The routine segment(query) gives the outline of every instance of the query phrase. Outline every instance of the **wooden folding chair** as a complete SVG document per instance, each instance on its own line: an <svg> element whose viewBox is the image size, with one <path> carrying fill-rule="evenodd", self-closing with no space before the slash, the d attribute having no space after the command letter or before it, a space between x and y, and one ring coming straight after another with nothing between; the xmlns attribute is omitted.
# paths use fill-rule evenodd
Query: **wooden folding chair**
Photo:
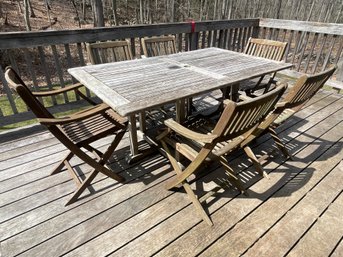
<svg viewBox="0 0 343 257"><path fill-rule="evenodd" d="M176 53L176 51L175 36L159 36L161 37L157 37L143 38L142 37L141 42L143 53L146 57L152 57L156 56L172 54Z"/></svg>
<svg viewBox="0 0 343 257"><path fill-rule="evenodd" d="M127 125L127 121L111 109L105 104L100 104L65 117L55 118L44 106L37 98L37 96L49 96L65 92L69 90L74 90L73 87L53 91L36 93L31 92L19 76L11 67L7 67L5 74L6 79L10 87L14 89L37 117L39 122L47 127L50 132L63 144L70 150L66 157L54 168L51 174L59 173L65 166L78 187L66 205L73 203L90 184L97 174L100 172L119 182L123 182L124 178L111 170L107 167L105 167L106 163L116 148L126 131ZM69 162L74 155L78 157L93 168L89 175L82 181ZM106 151L103 153L89 144L100 139L111 135L115 135L114 139ZM94 154L94 158L84 151L80 148L83 148Z"/></svg>
<svg viewBox="0 0 343 257"><path fill-rule="evenodd" d="M204 221L212 226L212 222L202 207L200 202L195 195L187 181L190 176L198 171L205 161L211 160L215 160L221 163L226 172L231 183L238 188L241 192L246 192L241 184L238 177L230 166L225 156L237 148L240 148L241 144L255 129L274 108L278 100L286 89L286 85L280 85L276 89L254 99L237 103L229 100L225 100L226 106L217 122L207 119L203 116L198 116L189 122L182 125L171 119L164 121L168 129L161 133L158 137L177 176L167 184L167 188L170 189L180 184L184 187L192 202L200 214ZM249 147L245 144L244 149L247 154L252 160L258 172L262 175L264 175L263 169ZM191 161L188 166L182 169L178 162L178 155L181 155ZM175 156L171 154L169 146L175 149Z"/></svg>
<svg viewBox="0 0 343 257"><path fill-rule="evenodd" d="M248 42L244 50L244 53L250 55L264 58L277 61L282 61L287 47L287 42L282 42L264 39L254 38L249 38ZM241 91L245 91L247 95L251 95L255 91L259 89L264 89L264 93L268 91L272 83L275 83L274 79L276 74L276 72L267 76L263 76L257 79L253 80L249 80L241 83L240 88Z"/></svg>
<svg viewBox="0 0 343 257"><path fill-rule="evenodd" d="M304 75L299 78L294 85L289 91L282 101L277 104L275 109L258 127L242 144L247 145L248 144L262 133L269 132L276 144L279 149L283 154L287 158L292 158L282 141L278 136L275 129L282 124L291 117L303 107L324 85L326 81L330 78L337 68L337 66L333 66L333 67L323 72L313 75Z"/></svg>
<svg viewBox="0 0 343 257"><path fill-rule="evenodd" d="M129 60L132 60L132 54L130 46L130 44L128 41L124 40L125 41L111 41L92 43L87 43L86 46L89 59L90 60L92 64L99 64L113 62Z"/></svg>

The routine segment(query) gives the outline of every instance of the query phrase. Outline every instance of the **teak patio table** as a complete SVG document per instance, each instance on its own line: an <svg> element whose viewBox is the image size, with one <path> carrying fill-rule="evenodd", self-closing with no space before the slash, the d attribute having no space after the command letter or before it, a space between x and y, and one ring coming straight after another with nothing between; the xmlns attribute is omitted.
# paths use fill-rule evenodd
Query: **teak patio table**
<svg viewBox="0 0 343 257"><path fill-rule="evenodd" d="M200 94L222 88L231 87L233 92L238 90L237 85L242 81L285 69L290 68L292 64L274 61L218 48L207 48L203 49L164 56L87 66L68 69L69 73L98 96L102 100L114 109L121 115L129 117L131 159L138 158L143 154L139 153L136 122L136 115L152 108L170 103L177 103L176 118L179 122L184 116L184 100ZM141 118L140 130L144 133L144 119Z"/></svg>

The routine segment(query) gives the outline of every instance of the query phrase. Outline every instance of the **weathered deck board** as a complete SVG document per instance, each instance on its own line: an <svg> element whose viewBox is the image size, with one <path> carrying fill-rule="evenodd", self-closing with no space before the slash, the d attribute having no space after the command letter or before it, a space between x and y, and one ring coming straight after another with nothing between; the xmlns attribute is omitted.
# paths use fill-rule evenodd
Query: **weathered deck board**
<svg viewBox="0 0 343 257"><path fill-rule="evenodd" d="M0 249L2 256L58 256L64 254L71 256L147 256L154 254L161 256L193 256L197 254L204 256L237 256L242 253L261 256L264 250L272 251L270 255L313 256L321 250L324 255L342 256L342 227L340 219L343 186L341 169L343 136L343 96L321 92L313 98L311 102L292 119L279 128L281 138L288 143L288 149L295 157L295 161L285 161L280 154L267 159L263 165L271 178L263 179L257 175L250 163L240 151L230 161L240 172L241 177L250 191L250 197L239 196L236 190L220 190L217 195L207 200L207 208L214 223L213 228L206 225L196 214L185 193L164 190L165 182L173 176L166 159L158 155L136 165L128 166L123 159L128 151L128 139L123 140L113 165L129 181L123 185L99 175L93 184L94 193L85 192L84 197L71 206L63 207L75 187L65 171L49 177L52 165L67 152L45 131L20 135L8 134L1 137L0 148L0 203ZM193 187L197 186L199 196L214 188L219 179L224 177L222 169L213 164L210 169L216 171L208 174L201 173ZM254 145L254 152L261 154L274 149L269 136L263 136ZM83 171L89 169L78 160L74 160ZM99 145L105 148L107 141L101 141ZM295 229L288 231L292 223ZM280 233L284 233L282 238L277 237Z"/></svg>
<svg viewBox="0 0 343 257"><path fill-rule="evenodd" d="M328 210L323 213L323 215L318 218L310 229L300 240L290 252L287 256L318 256L320 255L325 256L329 256L334 249L338 241L342 238L343 232L343 221L342 217L337 215L337 213L343 213L343 195L342 193L329 205ZM343 173L343 163L341 162L336 168L341 173Z"/></svg>
<svg viewBox="0 0 343 257"><path fill-rule="evenodd" d="M218 205L220 201L224 201L225 207L211 216L214 223L218 225L211 228L200 222L200 219L191 215L193 211L192 209L179 213L172 218L169 223L165 222L156 228L150 234L146 234L137 239L136 242L132 242L120 250L118 256L129 250L132 257L136 254L141 254L147 256L155 252L152 248L144 239L157 238L162 242L172 242L170 252L168 252L168 247L161 252L161 256L167 256L176 251L182 252L181 256L192 256L198 252L202 242L206 242L214 239L221 235L219 231L225 228L224 224L228 222L232 222L231 226L240 221L248 211L251 211L259 205L257 204L271 197L269 196L286 182L276 184L284 175L284 169L281 165L275 173L270 174L271 177L268 181L262 181L251 187L250 197L247 200L244 196L236 198L231 202L226 197L230 198L231 195L223 196L217 200L215 204L210 206L210 213L213 213L216 209L214 205ZM277 163L271 163L264 167L267 172L277 167ZM170 227L177 222L178 224L171 232L169 228L168 233L164 233L164 228ZM301 170L305 164L300 162L294 169ZM259 201L259 197L263 197L263 194L259 195L258 191L266 192L264 197ZM192 228L198 225L205 230ZM207 235L206 237L197 237L198 234ZM315 130L313 135L317 134L318 130ZM253 174L253 168L249 169ZM248 206L251 202L254 206ZM142 250L148 250L147 254ZM305 147L303 151L308 152ZM313 147L313 145L309 145L309 148ZM291 154L295 149L291 149ZM263 188L257 186L261 184ZM227 200L231 204L226 204ZM320 151L315 152L319 155ZM188 217L187 222L184 221ZM282 171L278 172L279 168ZM158 244L155 241L154 245ZM195 230L197 232L191 233ZM183 235L181 238L179 235ZM304 141L306 146L306 141Z"/></svg>

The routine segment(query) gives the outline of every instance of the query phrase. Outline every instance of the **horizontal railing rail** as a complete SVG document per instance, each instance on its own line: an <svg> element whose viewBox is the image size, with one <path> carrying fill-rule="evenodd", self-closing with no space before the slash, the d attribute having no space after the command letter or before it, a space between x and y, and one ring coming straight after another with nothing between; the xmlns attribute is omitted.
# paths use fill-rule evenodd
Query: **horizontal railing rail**
<svg viewBox="0 0 343 257"><path fill-rule="evenodd" d="M2 95L0 99L0 127L23 120L32 118L25 106L10 90L4 78L4 67L10 65L15 68L24 79L24 81L36 91L58 87L63 87L68 84L76 82L67 72L68 68L87 65L89 63L84 42L90 42L112 40L126 40L130 41L133 54L135 58L140 58L141 54L140 38L150 36L167 35L172 34L176 36L177 51L186 51L215 46L235 51L242 52L249 37L259 37L289 42L289 46L286 52L285 61L294 63L293 71L300 72L313 73L323 70L332 63L342 66L343 25L266 19L244 19L242 20L229 20L164 24L144 25L83 29L52 31L0 33L0 87ZM54 97L45 100L44 104L55 110L67 109L68 104L79 101L78 96L65 94L59 98ZM343 81L343 71L342 67L335 75L336 81ZM339 89L343 83L332 84ZM87 95L92 95L87 90Z"/></svg>
<svg viewBox="0 0 343 257"><path fill-rule="evenodd" d="M268 19L261 19L260 24L259 37L286 42L288 42L288 46L286 50L284 61L294 63L294 68L290 71L282 72L284 73L293 76L299 73L305 73L312 74L323 71L331 65L338 65L338 69L334 77L336 80L331 80L329 84L338 89L343 89L343 83L338 83L343 81L343 59L342 55L343 43L343 24L324 23L299 21Z"/></svg>

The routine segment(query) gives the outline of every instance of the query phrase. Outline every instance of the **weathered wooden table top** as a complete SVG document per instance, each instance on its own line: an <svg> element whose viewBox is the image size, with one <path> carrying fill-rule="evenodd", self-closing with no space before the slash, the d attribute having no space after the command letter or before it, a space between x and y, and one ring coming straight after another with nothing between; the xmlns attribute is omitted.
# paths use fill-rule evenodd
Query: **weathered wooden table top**
<svg viewBox="0 0 343 257"><path fill-rule="evenodd" d="M241 81L291 67L291 64L273 61L227 50L216 48L208 48L204 49L164 56L112 63L72 68L67 71L93 92L106 103L123 116L144 110L170 102L234 84Z"/></svg>

